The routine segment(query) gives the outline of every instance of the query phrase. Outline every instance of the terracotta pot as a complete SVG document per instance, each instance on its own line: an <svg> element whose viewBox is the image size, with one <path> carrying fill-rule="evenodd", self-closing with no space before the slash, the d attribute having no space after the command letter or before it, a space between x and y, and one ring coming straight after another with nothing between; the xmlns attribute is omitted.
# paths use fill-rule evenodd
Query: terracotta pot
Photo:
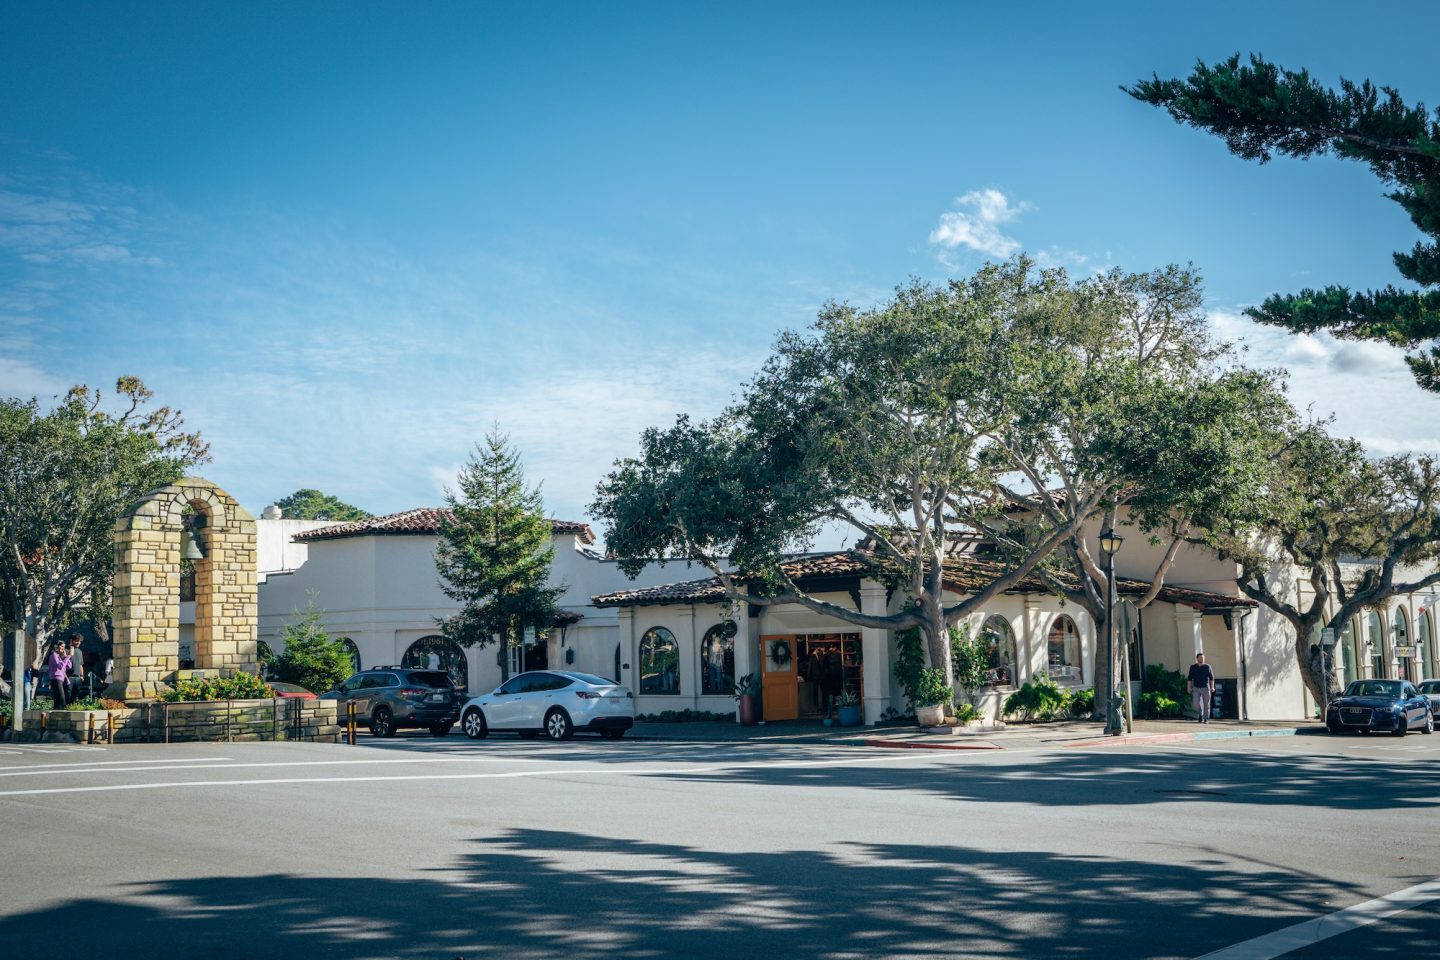
<svg viewBox="0 0 1440 960"><path fill-rule="evenodd" d="M746 726L755 725L759 718L759 705L755 696L747 694L739 697L739 721L741 725Z"/></svg>
<svg viewBox="0 0 1440 960"><path fill-rule="evenodd" d="M923 727L931 727L942 726L944 719L944 704L940 705L916 707L917 722Z"/></svg>

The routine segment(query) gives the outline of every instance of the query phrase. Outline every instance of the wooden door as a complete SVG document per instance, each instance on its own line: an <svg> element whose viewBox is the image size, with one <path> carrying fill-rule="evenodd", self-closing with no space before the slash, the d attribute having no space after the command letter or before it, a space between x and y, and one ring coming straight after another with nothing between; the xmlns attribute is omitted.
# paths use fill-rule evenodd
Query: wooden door
<svg viewBox="0 0 1440 960"><path fill-rule="evenodd" d="M761 637L760 660L762 665L763 719L767 721L793 720L798 718L798 689L797 685L796 640L795 635L770 635Z"/></svg>

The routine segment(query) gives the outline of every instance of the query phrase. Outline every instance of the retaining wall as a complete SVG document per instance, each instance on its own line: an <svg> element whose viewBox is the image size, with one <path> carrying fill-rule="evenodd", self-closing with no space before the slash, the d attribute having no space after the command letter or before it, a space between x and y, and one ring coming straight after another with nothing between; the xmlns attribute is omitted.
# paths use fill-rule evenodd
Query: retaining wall
<svg viewBox="0 0 1440 960"><path fill-rule="evenodd" d="M113 717L113 742L218 742L280 740L340 742L343 728L337 722L337 700L264 699L208 702L148 703L110 711L25 711L18 739L89 743L110 743ZM5 730L6 740L17 736L13 731Z"/></svg>

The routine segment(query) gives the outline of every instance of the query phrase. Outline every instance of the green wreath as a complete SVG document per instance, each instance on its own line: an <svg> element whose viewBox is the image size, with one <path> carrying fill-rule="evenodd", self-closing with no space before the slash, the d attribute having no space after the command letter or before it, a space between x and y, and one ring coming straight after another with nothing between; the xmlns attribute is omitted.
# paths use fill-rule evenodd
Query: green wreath
<svg viewBox="0 0 1440 960"><path fill-rule="evenodd" d="M792 658L789 640L773 640L769 649L770 659L778 669L785 669L790 663Z"/></svg>

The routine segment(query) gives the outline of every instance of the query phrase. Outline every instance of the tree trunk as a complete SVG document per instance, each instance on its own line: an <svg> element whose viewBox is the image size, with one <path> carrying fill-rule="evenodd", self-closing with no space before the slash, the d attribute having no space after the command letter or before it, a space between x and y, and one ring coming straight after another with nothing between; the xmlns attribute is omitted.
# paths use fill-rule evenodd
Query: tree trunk
<svg viewBox="0 0 1440 960"><path fill-rule="evenodd" d="M1333 664L1333 657L1328 671L1323 665L1323 649L1309 641L1320 620L1316 620L1291 622L1296 631L1295 650L1301 677L1308 691L1317 704L1324 704L1339 695Z"/></svg>
<svg viewBox="0 0 1440 960"><path fill-rule="evenodd" d="M1094 660L1093 686L1095 691L1091 720L1104 723L1108 721L1109 695L1111 685L1107 682L1113 668L1114 650L1111 650L1112 665L1108 670L1105 664L1109 623L1103 609L1098 612L1090 611L1095 627L1096 646Z"/></svg>

